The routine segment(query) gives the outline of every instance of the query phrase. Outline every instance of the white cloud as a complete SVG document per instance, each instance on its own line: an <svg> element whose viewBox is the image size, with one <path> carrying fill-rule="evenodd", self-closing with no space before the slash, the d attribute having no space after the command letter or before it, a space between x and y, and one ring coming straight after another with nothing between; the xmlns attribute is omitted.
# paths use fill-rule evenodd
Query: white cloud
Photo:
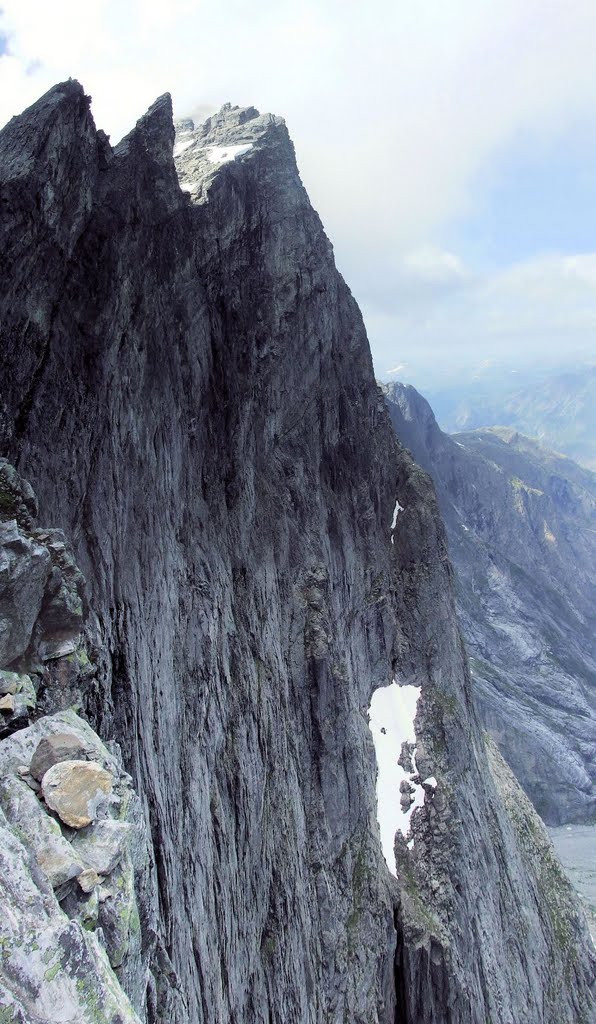
<svg viewBox="0 0 596 1024"><path fill-rule="evenodd" d="M88 0L83 14L75 0L3 0L0 29L10 34L14 61L0 60L3 87L0 91L0 115L4 120L56 80L73 75L93 94L97 123L115 136L123 135L161 90L170 89L180 114L200 103L254 103L286 117L297 143L301 166L330 226L337 220L340 237L353 240L363 224L387 245L416 245L436 223L467 201L466 184L486 155L520 131L550 131L585 109L596 111L596 96L592 87L596 40L596 5L590 0L568 0L564 5L538 0L425 0L424 5L404 0L378 0L367 5L351 0L306 0L298 8L287 0L261 0L250 6L237 0L123 0Z"/></svg>
<svg viewBox="0 0 596 1024"><path fill-rule="evenodd" d="M430 245L426 245L405 253L403 260L403 265L405 269L410 271L414 277L418 277L436 283L445 283L450 284L463 281L467 275L462 262L455 253Z"/></svg>
<svg viewBox="0 0 596 1024"><path fill-rule="evenodd" d="M548 292L547 271L521 283L519 267L507 283L481 284L452 254L435 246L443 225L474 210L474 182L485 175L496 155L518 138L538 147L577 120L596 118L593 70L596 63L596 5L593 0L424 0L423 4L404 0L303 0L299 6L289 0L167 0L87 0L83 9L75 0L2 0L0 31L9 34L11 55L0 57L0 123L23 108L54 82L76 76L92 96L95 120L117 140L162 92L171 90L178 114L231 101L283 114L294 140L304 181L333 241L339 265L368 314L373 342L397 329L396 339L422 327L426 338L438 336L439 323L453 335L454 325L445 322L447 306L467 315L470 294L492 298L488 330L507 333L517 287L521 315L523 289ZM579 269L556 270L556 293L564 297L562 309L570 311L570 289L581 298L580 321L588 320L587 279L594 272L582 256ZM465 325L455 322L455 334L466 334ZM522 316L534 323L535 313L526 309Z"/></svg>
<svg viewBox="0 0 596 1024"><path fill-rule="evenodd" d="M390 376L393 370L383 368L402 358L401 368L408 379L416 379L417 374L428 371L422 353L435 353L436 370L447 361L453 366L507 360L514 364L594 357L596 324L596 252L571 257L552 255L534 258L498 272L482 276L464 274L462 287L428 292L424 304L418 303L416 288L394 288L401 301L383 310L377 304L364 310L380 374Z"/></svg>

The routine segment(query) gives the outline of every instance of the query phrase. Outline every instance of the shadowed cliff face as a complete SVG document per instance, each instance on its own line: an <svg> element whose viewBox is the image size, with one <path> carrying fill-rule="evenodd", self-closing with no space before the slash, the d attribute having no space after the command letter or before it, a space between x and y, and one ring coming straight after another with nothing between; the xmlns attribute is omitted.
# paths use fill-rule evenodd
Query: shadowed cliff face
<svg viewBox="0 0 596 1024"><path fill-rule="evenodd" d="M374 379L361 315L333 263L332 249L302 187L283 121L230 107L195 131L188 123L180 129L180 187L172 156L174 137L169 98L161 98L115 151L94 128L81 87L71 81L55 88L0 134L2 292L2 449L34 483L44 514L68 531L89 584L99 681L87 697L88 712L102 735L119 740L152 829L160 898L155 993L147 1002L147 1018L183 1022L444 1022L467 1024L593 1020L593 967L573 897L534 834L540 826L494 752L490 762L471 707L467 672L456 623L443 532L429 480L398 446ZM439 783L412 821L413 849L397 844L399 882L392 881L381 855L375 813L375 764L366 711L373 691L394 678L423 685L417 720L419 770ZM391 530L396 497L404 509Z"/></svg>
<svg viewBox="0 0 596 1024"><path fill-rule="evenodd" d="M450 554L457 572L457 600L474 679L475 696L483 721L543 818L550 823L593 821L596 814L596 653L594 642L596 583L596 477L570 460L507 428L448 435L442 434L427 403L412 387L398 384L388 386L389 409L397 435L433 477L448 533Z"/></svg>

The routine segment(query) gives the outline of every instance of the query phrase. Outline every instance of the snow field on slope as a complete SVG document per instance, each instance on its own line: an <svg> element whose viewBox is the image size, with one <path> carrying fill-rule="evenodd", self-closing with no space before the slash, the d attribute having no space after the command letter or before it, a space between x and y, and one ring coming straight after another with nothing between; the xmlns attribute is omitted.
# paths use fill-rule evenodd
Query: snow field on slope
<svg viewBox="0 0 596 1024"><path fill-rule="evenodd" d="M382 851L390 871L397 877L394 850L394 839L396 831L401 831L405 838L409 830L412 811L424 803L424 790L422 785L415 785L414 801L405 813L400 807L400 783L404 780L410 781L411 776L398 763L403 742L415 743L414 721L421 688L413 685L400 686L395 680L391 685L377 689L373 695L369 710L369 725L373 738L378 766L377 787L377 817L380 831ZM428 779L428 785L436 781Z"/></svg>

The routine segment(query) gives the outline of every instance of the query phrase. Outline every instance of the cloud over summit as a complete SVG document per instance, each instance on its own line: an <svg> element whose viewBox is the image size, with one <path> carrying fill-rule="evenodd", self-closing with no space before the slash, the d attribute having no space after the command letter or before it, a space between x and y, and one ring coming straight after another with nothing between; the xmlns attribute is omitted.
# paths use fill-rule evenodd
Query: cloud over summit
<svg viewBox="0 0 596 1024"><path fill-rule="evenodd" d="M533 266L533 289L540 273L547 293L555 273L556 287L544 298L551 308L556 294L562 298L554 319L562 324L577 300L576 320L584 324L592 299L583 256L582 271L571 275L537 249L522 272L512 251L510 278L498 267L491 282L465 251L465 223L482 216L482 182L491 182L491 168L519 145L548 149L573 124L582 132L596 124L593 71L596 61L596 6L592 0L568 0L564 5L542 0L430 0L415 5L405 0L377 0L367 5L352 0L294 3L263 0L250 6L237 0L141 0L88 0L83 11L73 0L3 0L0 33L8 38L8 53L0 54L0 121L6 121L58 80L77 76L92 96L95 121L117 141L162 91L171 91L177 114L233 101L284 115L294 140L304 181L334 243L338 262L366 313L377 358L399 363L404 321L411 332L430 319L436 329L463 337L478 331L481 301L494 301L487 321L512 324L517 316L521 330L535 323L536 309L529 307L516 283ZM417 343L435 346L434 333L425 330Z"/></svg>

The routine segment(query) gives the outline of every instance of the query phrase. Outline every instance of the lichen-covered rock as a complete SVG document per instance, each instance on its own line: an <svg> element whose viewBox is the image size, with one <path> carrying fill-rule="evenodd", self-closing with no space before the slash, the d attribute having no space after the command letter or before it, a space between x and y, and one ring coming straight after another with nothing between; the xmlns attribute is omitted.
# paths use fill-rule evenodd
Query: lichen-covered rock
<svg viewBox="0 0 596 1024"><path fill-rule="evenodd" d="M134 897L134 874L130 857L121 860L112 876L104 882L101 902L99 906L98 922L103 931L105 943L109 958L114 967L120 967L129 953L132 944L141 942L139 913Z"/></svg>
<svg viewBox="0 0 596 1024"><path fill-rule="evenodd" d="M45 809L36 796L22 779L14 775L6 774L0 780L0 802L9 824L16 830L21 837L26 838L28 847L33 853L38 865L53 888L58 888L74 878L83 870L83 863L79 854L63 836L57 822L48 815Z"/></svg>
<svg viewBox="0 0 596 1024"><path fill-rule="evenodd" d="M17 691L19 683L19 675L16 673L5 671L0 671L0 694L4 695L9 694L15 694Z"/></svg>
<svg viewBox="0 0 596 1024"><path fill-rule="evenodd" d="M64 914L45 878L32 860L27 844L9 824L0 808L0 946L2 953L0 965L0 1011L3 1020L25 1024L62 1024L65 1020L88 1024L140 1024L139 1019L115 977L105 952L95 935Z"/></svg>
<svg viewBox="0 0 596 1024"><path fill-rule="evenodd" d="M18 941L10 928L5 932L3 951L10 950L10 957L0 967L0 1008L22 1005L14 1019L41 1024L65 1019L57 1016L61 998L71 1017L83 1024L118 1019L112 1015L120 1008L122 1021L133 1020L125 991L140 1014L145 1015L147 995L156 986L150 967L157 971L157 952L154 941L156 900L149 843L140 803L117 756L107 749L90 727L71 711L38 719L36 723L0 742L0 845L13 852L6 862L0 862L0 890L3 871L11 869L0 898L15 917L10 927L20 928ZM107 810L118 817L103 820L102 866L113 870L105 877L88 864L73 842L73 830L52 817L44 803L31 791L24 776L41 741L56 737L60 746L64 734L74 738L92 760L86 763L110 776L113 782L113 799ZM16 982L22 972L21 961L30 947L36 955L24 974L25 988ZM38 889L48 913L39 911L38 896L32 898L31 887ZM70 954L63 956L61 934L67 935ZM140 919L146 927L145 943L141 940ZM58 953L50 957L48 942ZM37 953L47 949L43 956L38 964ZM74 833L76 839L84 837L85 831ZM70 987L74 977L76 1000ZM73 956L79 965L73 970ZM112 908L103 909L112 900Z"/></svg>
<svg viewBox="0 0 596 1024"><path fill-rule="evenodd" d="M123 856L130 834L131 827L128 823L107 818L96 822L73 838L73 847L86 864L93 868L101 875L110 875Z"/></svg>
<svg viewBox="0 0 596 1024"><path fill-rule="evenodd" d="M39 846L36 852L37 863L48 878L54 889L61 889L74 878L78 877L83 868L83 864L77 858L76 852L65 842L59 844L56 840Z"/></svg>
<svg viewBox="0 0 596 1024"><path fill-rule="evenodd" d="M95 820L99 810L103 808L111 795L113 782L111 774L93 763L74 760L65 760L48 769L42 779L41 784L43 797L48 807L57 812L64 823L75 829L83 828Z"/></svg>
<svg viewBox="0 0 596 1024"><path fill-rule="evenodd" d="M30 774L39 782L50 767L60 762L68 760L83 760L86 750L80 738L72 733L58 733L46 737L40 741L32 757L30 767Z"/></svg>
<svg viewBox="0 0 596 1024"><path fill-rule="evenodd" d="M91 893L95 888L100 886L102 880L97 871L91 868L85 868L77 878L77 882L84 893Z"/></svg>
<svg viewBox="0 0 596 1024"><path fill-rule="evenodd" d="M0 708L3 712L0 721L0 739L9 734L28 725L31 716L37 706L37 697L35 687L29 675L6 672L1 672L0 676L4 681L3 685L11 690L0 700Z"/></svg>

